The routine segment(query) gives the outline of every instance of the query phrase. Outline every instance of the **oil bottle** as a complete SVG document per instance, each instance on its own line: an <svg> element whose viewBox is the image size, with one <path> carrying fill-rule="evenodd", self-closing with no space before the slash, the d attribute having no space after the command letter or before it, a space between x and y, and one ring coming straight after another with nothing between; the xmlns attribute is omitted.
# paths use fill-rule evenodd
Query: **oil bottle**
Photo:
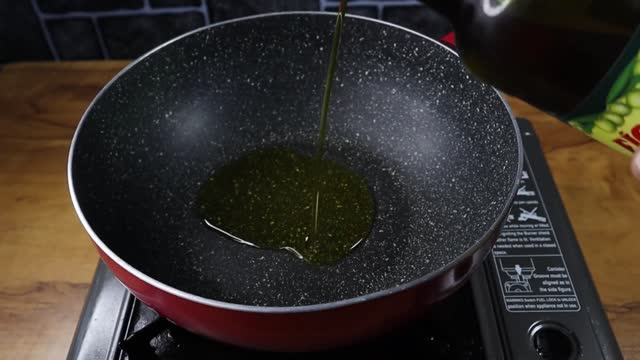
<svg viewBox="0 0 640 360"><path fill-rule="evenodd" d="M462 60L470 71L481 80L505 93L521 99L584 132L598 141L621 153L631 156L640 145L640 0L421 0L425 4L446 17L454 28L456 39L456 46Z"/></svg>

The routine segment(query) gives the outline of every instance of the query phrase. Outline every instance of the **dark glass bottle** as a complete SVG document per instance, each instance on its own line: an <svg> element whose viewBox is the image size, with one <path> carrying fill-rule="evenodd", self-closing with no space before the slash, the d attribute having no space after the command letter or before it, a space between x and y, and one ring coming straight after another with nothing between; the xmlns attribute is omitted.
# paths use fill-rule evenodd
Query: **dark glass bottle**
<svg viewBox="0 0 640 360"><path fill-rule="evenodd" d="M609 145L621 130L630 131L634 128L621 129L620 116L629 126L628 115L632 110L626 97L634 89L633 82L640 79L640 67L634 72L633 65L640 49L640 37L635 35L640 24L640 0L421 0L425 4L449 19L455 31L458 52L469 70L483 81L510 95L517 97L577 127ZM608 120L606 114L614 100L630 108L626 110L621 105ZM640 143L640 137L636 144L625 142L634 150ZM640 124L640 113L635 124Z"/></svg>

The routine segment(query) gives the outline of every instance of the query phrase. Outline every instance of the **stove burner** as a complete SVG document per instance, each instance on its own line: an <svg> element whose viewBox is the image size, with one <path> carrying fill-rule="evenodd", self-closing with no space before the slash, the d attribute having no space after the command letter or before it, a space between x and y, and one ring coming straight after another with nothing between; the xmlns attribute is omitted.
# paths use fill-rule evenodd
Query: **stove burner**
<svg viewBox="0 0 640 360"><path fill-rule="evenodd" d="M486 358L475 312L471 288L468 286L463 288L446 301L436 305L425 318L381 337L348 347L322 352L326 354L339 353L373 354L393 348L408 350L421 355L427 355L456 360L482 360ZM258 352L210 340L191 333L166 320L136 300L132 312L132 324L137 324L137 328L126 334L118 346L123 352L122 360L155 359L192 359L203 353L229 354ZM293 354L279 354L285 358L293 357ZM464 323L465 327L458 327L459 323Z"/></svg>
<svg viewBox="0 0 640 360"><path fill-rule="evenodd" d="M140 330L134 332L119 343L120 348L131 358L145 357L146 358L157 358L155 355L155 351L151 344L151 341L169 328L170 322L163 318L158 317Z"/></svg>
<svg viewBox="0 0 640 360"><path fill-rule="evenodd" d="M575 357L585 360L623 359L614 337L556 189L533 129L527 121L520 119L519 123L525 149L525 167L516 201L491 254L466 285L448 298L432 307L425 317L404 328L391 331L385 336L326 353L377 354L397 350L414 352L427 358L459 360L533 360ZM200 359L202 354L217 355L255 352L194 335L163 318L133 297L100 261L68 355L68 360L83 360Z"/></svg>

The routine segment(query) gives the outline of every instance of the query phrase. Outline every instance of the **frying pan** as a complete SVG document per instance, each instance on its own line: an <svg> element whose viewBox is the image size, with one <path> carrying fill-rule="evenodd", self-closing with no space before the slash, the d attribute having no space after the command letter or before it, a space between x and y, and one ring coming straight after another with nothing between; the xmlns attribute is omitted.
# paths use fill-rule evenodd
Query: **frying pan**
<svg viewBox="0 0 640 360"><path fill-rule="evenodd" d="M314 149L335 14L318 12L288 12L246 17L198 29L159 46L127 66L100 91L81 119L71 146L68 168L70 192L75 209L104 262L134 295L161 315L189 331L235 345L262 350L318 350L337 347L374 337L417 318L426 308L457 290L489 253L514 197L522 168L522 149L516 121L498 92L469 75L454 52L423 35L395 25L347 14L328 118L327 156L365 177L376 201L376 216L369 235L347 258L331 266L311 265L285 251L254 248L233 241L206 226L196 210L198 189L216 169L252 150L279 146L309 154Z"/></svg>

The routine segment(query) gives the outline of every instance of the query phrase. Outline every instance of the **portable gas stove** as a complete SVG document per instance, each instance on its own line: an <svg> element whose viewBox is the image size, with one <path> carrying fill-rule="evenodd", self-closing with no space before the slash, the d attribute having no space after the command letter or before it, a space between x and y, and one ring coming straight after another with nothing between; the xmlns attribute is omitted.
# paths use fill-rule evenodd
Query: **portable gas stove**
<svg viewBox="0 0 640 360"><path fill-rule="evenodd" d="M435 306L424 319L419 319L409 327L371 341L333 352L370 353L399 349L439 359L588 359L622 359L621 355L560 199L533 129L526 119L518 119L525 149L525 164L520 188L502 232L492 252L466 285L455 294ZM230 354L248 351L193 335L162 318L132 296L101 262L98 267L68 355L68 359L129 359L188 359L213 358L219 354Z"/></svg>

